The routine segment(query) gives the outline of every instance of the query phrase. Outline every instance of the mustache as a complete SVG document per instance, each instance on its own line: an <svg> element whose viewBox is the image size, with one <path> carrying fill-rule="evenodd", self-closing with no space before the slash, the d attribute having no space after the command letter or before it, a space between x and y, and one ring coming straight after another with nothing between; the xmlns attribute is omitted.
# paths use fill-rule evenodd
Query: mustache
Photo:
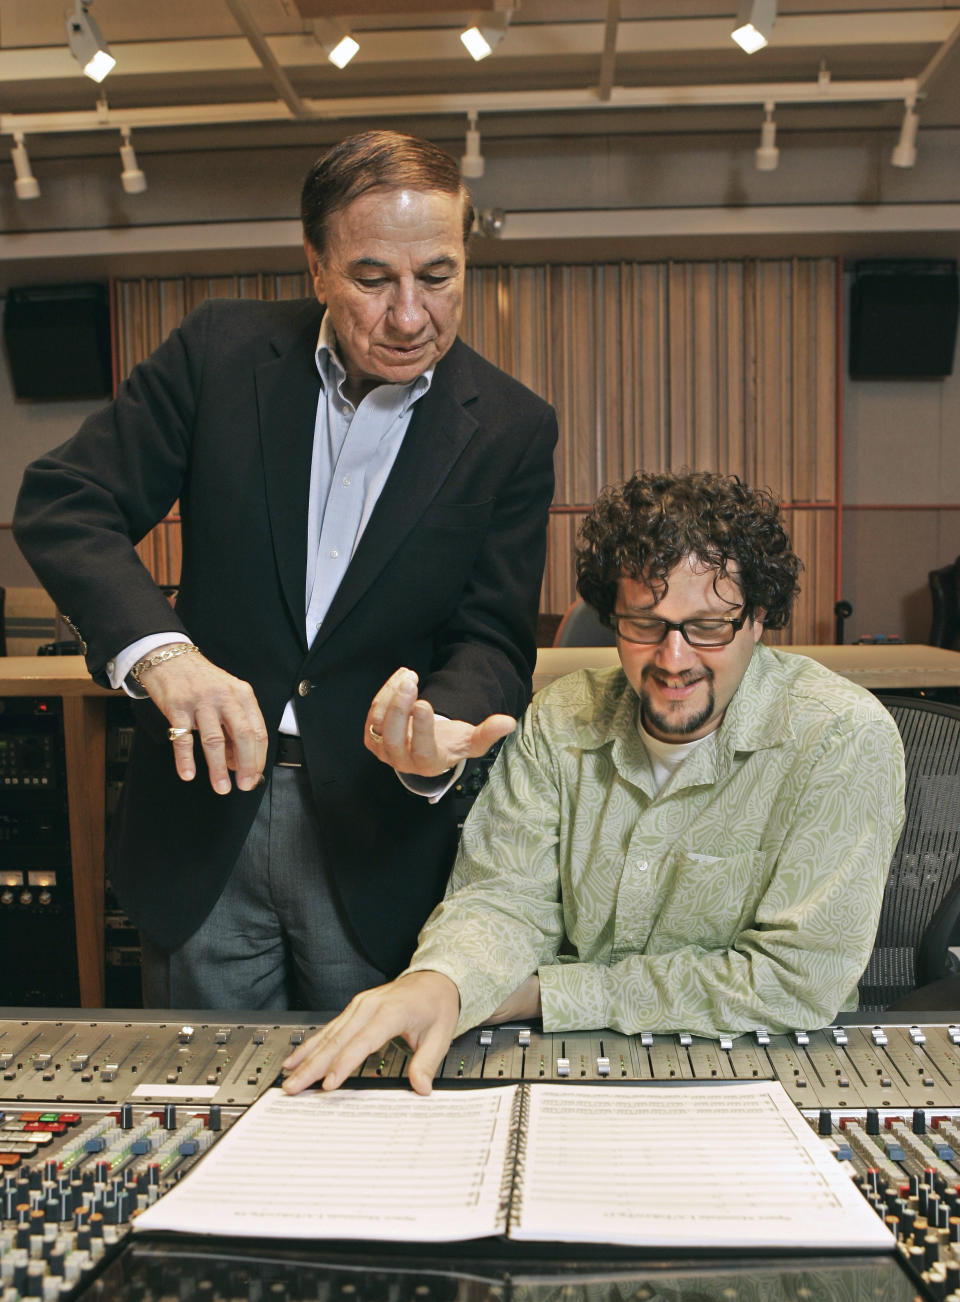
<svg viewBox="0 0 960 1302"><path fill-rule="evenodd" d="M698 681L704 680L711 684L715 675L709 666L703 665L698 670L690 669L685 670L678 674L670 674L654 665L649 664L644 666L641 675L641 681L645 682L652 679L662 684L670 683L676 685L686 686Z"/></svg>

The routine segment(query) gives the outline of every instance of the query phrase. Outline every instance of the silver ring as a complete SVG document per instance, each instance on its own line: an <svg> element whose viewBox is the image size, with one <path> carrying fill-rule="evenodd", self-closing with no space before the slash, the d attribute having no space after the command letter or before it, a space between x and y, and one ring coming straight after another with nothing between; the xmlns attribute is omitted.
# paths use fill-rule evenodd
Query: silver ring
<svg viewBox="0 0 960 1302"><path fill-rule="evenodd" d="M172 742L190 733L193 729L186 727L170 727L167 732L168 739Z"/></svg>
<svg viewBox="0 0 960 1302"><path fill-rule="evenodd" d="M371 723L368 728L369 735L375 742L379 743L383 741L383 737L381 733L376 730Z"/></svg>

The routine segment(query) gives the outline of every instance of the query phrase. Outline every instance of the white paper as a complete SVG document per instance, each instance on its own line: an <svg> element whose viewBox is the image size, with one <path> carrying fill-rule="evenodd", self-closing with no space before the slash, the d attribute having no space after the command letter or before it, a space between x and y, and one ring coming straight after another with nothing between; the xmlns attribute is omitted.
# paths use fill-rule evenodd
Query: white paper
<svg viewBox="0 0 960 1302"><path fill-rule="evenodd" d="M530 1088L521 1201L512 1211L511 1238L613 1243L640 1246L726 1248L737 1247L892 1250L895 1240L844 1170L788 1098L779 1081L736 1084L598 1087L539 1084Z"/></svg>
<svg viewBox="0 0 960 1302"><path fill-rule="evenodd" d="M516 1086L443 1091L424 1098L407 1089L312 1091L290 1097L272 1088L239 1119L183 1181L134 1221L134 1228L239 1236L444 1242L504 1234L516 1239L606 1243L654 1247L892 1250L895 1240L820 1138L816 1136L778 1082L630 1086L529 1085L525 1129L520 1141L509 1232L503 1210L504 1168L512 1169Z"/></svg>
<svg viewBox="0 0 960 1302"><path fill-rule="evenodd" d="M333 1094L315 1090L289 1097L277 1088L267 1091L225 1134L185 1179L134 1221L134 1230L168 1230L202 1234L296 1238L354 1238L442 1242L503 1233L502 1174L511 1140L511 1119L516 1086L418 1095L409 1090L343 1090Z"/></svg>

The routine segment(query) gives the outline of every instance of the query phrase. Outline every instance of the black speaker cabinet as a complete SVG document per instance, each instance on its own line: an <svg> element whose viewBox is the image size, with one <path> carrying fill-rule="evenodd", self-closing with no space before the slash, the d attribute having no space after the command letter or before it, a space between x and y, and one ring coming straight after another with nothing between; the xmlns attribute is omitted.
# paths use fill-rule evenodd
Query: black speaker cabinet
<svg viewBox="0 0 960 1302"><path fill-rule="evenodd" d="M112 394L109 300L106 286L98 284L70 285L15 288L8 290L4 315L4 338L16 398L46 401L106 397Z"/></svg>
<svg viewBox="0 0 960 1302"><path fill-rule="evenodd" d="M851 291L849 371L852 378L940 378L952 374L958 319L958 274L956 260L873 260L857 262Z"/></svg>

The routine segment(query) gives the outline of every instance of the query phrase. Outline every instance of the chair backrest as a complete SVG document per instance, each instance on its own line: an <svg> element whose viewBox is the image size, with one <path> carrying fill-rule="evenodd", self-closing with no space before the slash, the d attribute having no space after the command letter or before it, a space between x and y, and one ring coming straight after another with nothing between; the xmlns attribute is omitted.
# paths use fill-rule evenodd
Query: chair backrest
<svg viewBox="0 0 960 1302"><path fill-rule="evenodd" d="M960 925L960 707L919 698L878 695L898 725L904 745L906 773L906 819L889 871L874 950L859 986L861 1008L879 1010L916 988L947 975L948 947L957 942Z"/></svg>
<svg viewBox="0 0 960 1302"><path fill-rule="evenodd" d="M581 599L577 599L568 608L557 630L553 643L554 647L599 646L613 646L617 643L612 629L602 623L594 610Z"/></svg>
<svg viewBox="0 0 960 1302"><path fill-rule="evenodd" d="M932 614L929 644L960 651L960 557L953 563L928 573L932 607Z"/></svg>

